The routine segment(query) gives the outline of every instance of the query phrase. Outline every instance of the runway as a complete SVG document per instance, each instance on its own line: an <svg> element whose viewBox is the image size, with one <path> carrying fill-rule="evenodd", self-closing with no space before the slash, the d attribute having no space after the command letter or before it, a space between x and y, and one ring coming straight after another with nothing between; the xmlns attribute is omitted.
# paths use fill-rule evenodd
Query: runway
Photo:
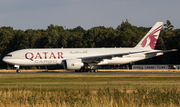
<svg viewBox="0 0 180 107"><path fill-rule="evenodd" d="M45 75L180 75L180 72L109 72L105 71L107 72L99 72L95 73L89 72L23 72L19 73L13 72L0 72L0 75L30 75L28 74L40 75L44 74Z"/></svg>

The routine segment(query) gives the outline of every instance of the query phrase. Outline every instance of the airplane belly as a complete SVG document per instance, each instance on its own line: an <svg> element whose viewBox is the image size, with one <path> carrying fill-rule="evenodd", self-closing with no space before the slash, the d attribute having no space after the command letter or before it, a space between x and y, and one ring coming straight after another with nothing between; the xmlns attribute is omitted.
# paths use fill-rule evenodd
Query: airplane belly
<svg viewBox="0 0 180 107"><path fill-rule="evenodd" d="M113 59L108 61L108 64L122 64L131 63L137 61L145 59L143 58L136 57L134 58L123 58Z"/></svg>
<svg viewBox="0 0 180 107"><path fill-rule="evenodd" d="M99 65L103 65L108 64L112 65L117 64L125 64L130 63L141 60L145 59L145 57L134 57L132 58L114 58L110 60L108 60L108 59L103 61L98 64ZM104 63L105 62L107 63Z"/></svg>

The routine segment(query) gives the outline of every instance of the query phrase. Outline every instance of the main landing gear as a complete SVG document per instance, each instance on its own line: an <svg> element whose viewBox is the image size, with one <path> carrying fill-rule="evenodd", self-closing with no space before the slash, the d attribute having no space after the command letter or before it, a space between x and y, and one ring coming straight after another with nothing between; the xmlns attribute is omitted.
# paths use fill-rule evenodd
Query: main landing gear
<svg viewBox="0 0 180 107"><path fill-rule="evenodd" d="M75 70L75 72L96 72L94 73L98 72L98 69L81 69L79 70Z"/></svg>
<svg viewBox="0 0 180 107"><path fill-rule="evenodd" d="M91 72L96 72L94 73L98 72L98 69L93 69L95 70L91 70Z"/></svg>
<svg viewBox="0 0 180 107"><path fill-rule="evenodd" d="M19 73L21 72L20 69L17 69L16 72Z"/></svg>
<svg viewBox="0 0 180 107"><path fill-rule="evenodd" d="M75 72L96 72L94 73L98 72L98 70L96 66L87 64L86 62L83 67L79 70L75 70Z"/></svg>

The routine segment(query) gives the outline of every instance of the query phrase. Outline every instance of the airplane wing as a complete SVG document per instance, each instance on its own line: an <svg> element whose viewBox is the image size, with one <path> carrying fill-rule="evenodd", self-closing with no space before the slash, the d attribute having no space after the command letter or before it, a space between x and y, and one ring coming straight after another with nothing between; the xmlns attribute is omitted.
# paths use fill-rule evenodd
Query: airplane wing
<svg viewBox="0 0 180 107"><path fill-rule="evenodd" d="M177 51L177 49L173 49L171 50L161 50L153 52L141 51L136 52L122 53L113 54L101 55L86 57L82 57L78 58L83 60L83 62L98 63L104 59L112 59L114 57L122 57L124 55L135 54L139 53L143 53L147 55L151 54L162 53L168 52Z"/></svg>
<svg viewBox="0 0 180 107"><path fill-rule="evenodd" d="M87 57L82 57L78 59L82 59L84 63L85 62L88 61L86 62L92 61L97 63L103 60L104 59L111 59L113 57L122 57L123 55L127 55L132 54L141 53L145 51L138 51L140 52L135 52L123 53L111 54L103 55L99 55Z"/></svg>
<svg viewBox="0 0 180 107"><path fill-rule="evenodd" d="M168 52L179 51L176 49L173 49L169 50L161 50L153 52L148 52L144 54L153 54L160 53L164 53Z"/></svg>

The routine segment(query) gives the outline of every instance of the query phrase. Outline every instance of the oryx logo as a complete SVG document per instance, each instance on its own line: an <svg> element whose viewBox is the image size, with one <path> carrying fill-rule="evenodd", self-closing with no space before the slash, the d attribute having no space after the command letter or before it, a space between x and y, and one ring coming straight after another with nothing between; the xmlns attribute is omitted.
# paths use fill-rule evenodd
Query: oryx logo
<svg viewBox="0 0 180 107"><path fill-rule="evenodd" d="M155 33L156 33L161 30L162 25L157 28L153 31L143 40L143 42L141 43L142 47L149 46L151 47L151 49L154 49L157 41L157 40L156 38L158 35L155 35ZM148 45L147 43L149 43ZM148 41L150 41L148 42Z"/></svg>

